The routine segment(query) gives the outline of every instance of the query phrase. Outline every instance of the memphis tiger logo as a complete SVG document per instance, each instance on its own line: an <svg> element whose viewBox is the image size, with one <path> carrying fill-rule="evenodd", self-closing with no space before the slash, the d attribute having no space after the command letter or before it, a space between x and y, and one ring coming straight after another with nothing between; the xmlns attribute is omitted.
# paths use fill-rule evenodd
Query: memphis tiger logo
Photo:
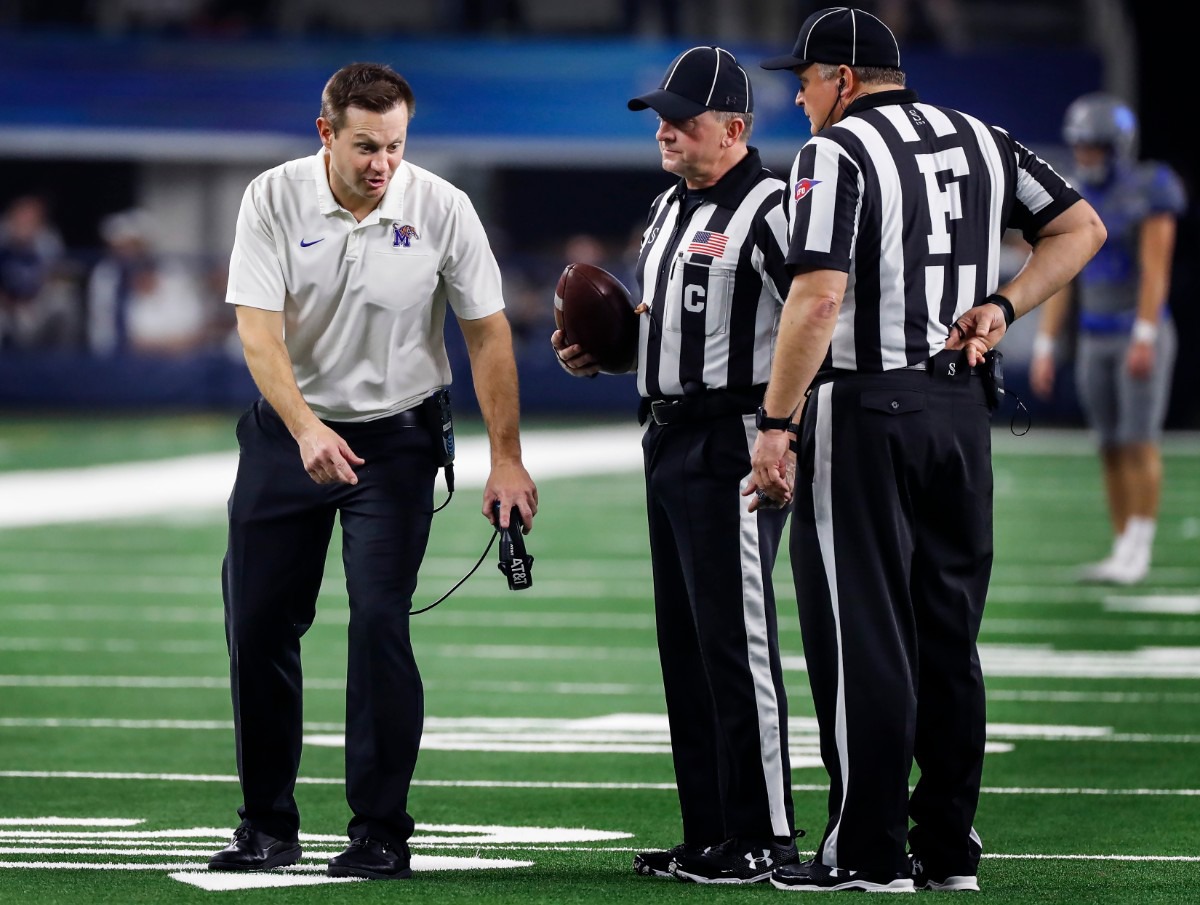
<svg viewBox="0 0 1200 905"><path fill-rule="evenodd" d="M795 194L794 192L795 201L799 202L809 194L816 185L820 184L821 180L814 180L806 177L798 181L795 186Z"/></svg>
<svg viewBox="0 0 1200 905"><path fill-rule="evenodd" d="M421 238L413 225L406 224L393 224L393 247L410 247L413 241Z"/></svg>

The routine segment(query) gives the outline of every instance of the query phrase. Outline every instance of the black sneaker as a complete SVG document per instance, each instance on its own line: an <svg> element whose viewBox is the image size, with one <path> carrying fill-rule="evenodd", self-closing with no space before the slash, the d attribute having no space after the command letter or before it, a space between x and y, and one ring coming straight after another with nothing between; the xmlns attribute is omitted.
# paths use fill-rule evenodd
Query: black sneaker
<svg viewBox="0 0 1200 905"><path fill-rule="evenodd" d="M936 891L980 891L977 875L948 875L942 876L928 873L920 859L913 857L911 861L911 871L914 884L917 889Z"/></svg>
<svg viewBox="0 0 1200 905"><path fill-rule="evenodd" d="M891 875L829 867L814 859L805 862L775 868L770 875L771 886L788 891L828 891L851 890L883 892L916 892L912 877L900 875Z"/></svg>
<svg viewBox="0 0 1200 905"><path fill-rule="evenodd" d="M798 862L799 856L795 843L779 844L772 840L764 841L743 840L735 838L692 854L679 854L671 868L671 873L679 879L692 882L716 884L745 884L766 880L777 866Z"/></svg>
<svg viewBox="0 0 1200 905"><path fill-rule="evenodd" d="M666 878L673 878L670 868L673 861L682 856L698 854L704 849L700 846L691 846L681 843L668 850L647 851L636 854L633 859L633 869L638 875Z"/></svg>

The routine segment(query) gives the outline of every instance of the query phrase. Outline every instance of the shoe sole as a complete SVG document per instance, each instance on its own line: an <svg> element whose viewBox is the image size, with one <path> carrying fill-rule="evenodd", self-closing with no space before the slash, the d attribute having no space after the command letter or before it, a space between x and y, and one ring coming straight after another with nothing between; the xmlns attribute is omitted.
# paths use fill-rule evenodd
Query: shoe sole
<svg viewBox="0 0 1200 905"><path fill-rule="evenodd" d="M210 861L207 867L211 870L216 870L246 872L260 872L292 865L300 860L302 853L302 849L298 846L266 859L260 865L244 865L228 862Z"/></svg>
<svg viewBox="0 0 1200 905"><path fill-rule="evenodd" d="M669 879L674 879L669 867L661 870L653 867L643 859L641 855L636 855L632 861L633 870L637 875L642 876Z"/></svg>
<svg viewBox="0 0 1200 905"><path fill-rule="evenodd" d="M674 876L668 871L657 870L645 865L639 865L635 863L634 868L634 872L640 876L667 879L674 879Z"/></svg>
<svg viewBox="0 0 1200 905"><path fill-rule="evenodd" d="M819 892L854 891L889 893L915 893L916 889L912 880L896 880L886 884L882 884L859 880L849 880L844 883L834 885L798 884L786 884L771 878L771 886L784 891Z"/></svg>
<svg viewBox="0 0 1200 905"><path fill-rule="evenodd" d="M392 873L384 873L357 868L335 867L328 867L325 875L332 877L354 877L373 880L397 880L410 879L412 875L411 869L406 869Z"/></svg>
<svg viewBox="0 0 1200 905"><path fill-rule="evenodd" d="M940 882L929 880L920 888L931 891L945 892L962 891L980 891L976 876L951 876Z"/></svg>
<svg viewBox="0 0 1200 905"><path fill-rule="evenodd" d="M770 877L770 871L748 878L731 877L727 878L712 878L686 872L678 869L673 872L674 877L685 882L693 882L703 884L726 885L751 884L763 881Z"/></svg>

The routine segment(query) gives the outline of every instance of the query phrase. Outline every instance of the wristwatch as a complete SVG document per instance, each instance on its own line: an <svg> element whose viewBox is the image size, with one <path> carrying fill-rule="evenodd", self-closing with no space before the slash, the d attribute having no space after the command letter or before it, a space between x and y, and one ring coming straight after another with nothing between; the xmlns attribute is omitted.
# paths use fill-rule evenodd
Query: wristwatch
<svg viewBox="0 0 1200 905"><path fill-rule="evenodd" d="M769 417L763 407L759 406L756 412L756 428L760 431L782 430L785 431L789 429L791 423L789 418L785 417Z"/></svg>

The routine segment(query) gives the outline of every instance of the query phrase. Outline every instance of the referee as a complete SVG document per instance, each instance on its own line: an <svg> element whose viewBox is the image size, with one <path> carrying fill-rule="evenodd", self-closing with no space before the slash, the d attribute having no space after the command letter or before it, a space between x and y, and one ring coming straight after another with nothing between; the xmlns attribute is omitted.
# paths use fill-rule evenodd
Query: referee
<svg viewBox="0 0 1200 905"><path fill-rule="evenodd" d="M1091 206L1045 163L1005 132L962 112L921 103L905 86L897 41L884 22L858 9L838 7L816 11L804 22L792 53L763 62L763 68L791 70L800 80L796 101L810 121L813 137L797 154L790 177L788 263L792 276L764 407L768 416L785 417L807 396L801 423L790 552L799 603L803 641L830 787L828 824L812 861L775 869L771 883L784 890L976 890L981 843L974 828L985 742L985 695L976 643L993 557L989 363L1009 324L1067 283L1104 243L1105 229ZM762 433L753 454L753 485L782 501L790 490L783 465L788 443L785 431ZM997 284L1004 229L1020 229L1034 249L1023 271L1003 286ZM908 783L914 756L921 776L910 797Z"/></svg>
<svg viewBox="0 0 1200 905"><path fill-rule="evenodd" d="M786 229L782 182L763 167L758 151L747 144L753 122L751 85L747 73L726 49L705 46L689 48L671 63L659 89L628 101L631 110L654 109L663 168L680 179L652 203L636 267L641 317L637 370L641 405L649 529L658 640L683 828L681 844L635 855L634 868L640 874L700 882L749 883L767 879L774 865L799 861L794 841L786 717L771 574L786 518L781 508L747 512L739 496L750 470L750 454L788 278L784 264ZM555 332L551 342L568 373L586 377L598 372L590 356Z"/></svg>

